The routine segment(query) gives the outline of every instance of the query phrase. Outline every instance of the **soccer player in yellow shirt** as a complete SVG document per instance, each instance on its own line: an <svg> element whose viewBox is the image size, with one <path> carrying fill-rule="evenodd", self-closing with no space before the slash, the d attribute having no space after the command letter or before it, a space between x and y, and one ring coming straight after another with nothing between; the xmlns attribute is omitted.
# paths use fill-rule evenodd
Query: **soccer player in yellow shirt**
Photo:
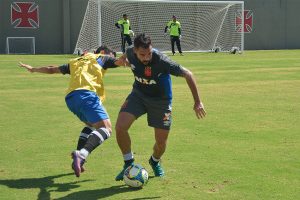
<svg viewBox="0 0 300 200"><path fill-rule="evenodd" d="M72 168L76 176L79 177L84 170L83 164L84 164L89 154L107 139L111 136L112 131L111 124L108 113L102 103L105 97L105 91L103 81L103 77L108 68L114 68L123 65L121 61L115 59L115 52L105 46L101 46L93 53L88 53L80 57L70 60L69 63L59 66L48 66L34 67L20 62L19 66L26 69L30 72L34 73L34 72L50 74L58 73L70 75L70 80L65 99L67 105L70 111L74 113L85 125L80 134L76 150L71 153L73 159Z"/></svg>

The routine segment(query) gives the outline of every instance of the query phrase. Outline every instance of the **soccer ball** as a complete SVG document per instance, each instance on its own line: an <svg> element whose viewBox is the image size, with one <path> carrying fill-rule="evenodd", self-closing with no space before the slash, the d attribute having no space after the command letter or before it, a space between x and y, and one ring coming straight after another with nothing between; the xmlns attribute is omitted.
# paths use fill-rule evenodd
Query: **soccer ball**
<svg viewBox="0 0 300 200"><path fill-rule="evenodd" d="M239 48L237 47L232 47L232 49L230 51L231 54L236 54L238 52Z"/></svg>
<svg viewBox="0 0 300 200"><path fill-rule="evenodd" d="M125 184L131 187L136 187L134 188L143 187L148 181L148 177L149 179L148 173L144 167L143 167L139 164L135 164L130 166L124 171L123 181L124 179Z"/></svg>
<svg viewBox="0 0 300 200"><path fill-rule="evenodd" d="M134 32L131 30L129 30L129 33L130 37L134 37Z"/></svg>

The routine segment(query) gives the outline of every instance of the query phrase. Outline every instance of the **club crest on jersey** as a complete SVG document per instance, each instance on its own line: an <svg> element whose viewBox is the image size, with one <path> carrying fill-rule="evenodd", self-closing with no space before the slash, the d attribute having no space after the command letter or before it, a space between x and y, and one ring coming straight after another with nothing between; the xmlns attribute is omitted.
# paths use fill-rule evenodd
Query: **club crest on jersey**
<svg viewBox="0 0 300 200"><path fill-rule="evenodd" d="M146 77L150 77L152 74L151 67L147 66L146 65L144 72L144 73Z"/></svg>

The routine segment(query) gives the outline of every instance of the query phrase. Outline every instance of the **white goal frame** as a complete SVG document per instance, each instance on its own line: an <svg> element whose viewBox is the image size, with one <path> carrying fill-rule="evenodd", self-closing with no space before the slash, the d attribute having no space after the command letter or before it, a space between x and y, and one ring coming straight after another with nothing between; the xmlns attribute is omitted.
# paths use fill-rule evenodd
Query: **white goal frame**
<svg viewBox="0 0 300 200"><path fill-rule="evenodd" d="M183 52L215 52L213 51L229 52L233 49L237 49L241 54L244 50L244 33L243 28L239 31L236 30L236 16L242 16L240 20L241 22L240 27L244 27L244 21L243 17L244 11L244 1L218 1L164 0L89 0L88 4L74 51L74 55L80 51L92 51L102 44L109 46L115 51L120 52L121 40L116 34L120 34L114 25L122 16L122 14L127 14L131 23L131 27L136 34L143 32L150 35L152 40L153 46L159 50L165 52L170 52L170 42L168 38L163 38L163 31L167 22L171 20L171 12L179 16L178 19L181 23L183 35L181 42ZM210 19L206 21L202 19L195 18L196 21L204 22L206 26L214 26L213 34L206 32L204 38L201 38L201 41L197 41L198 35L194 37L197 42L208 43L205 37L210 36L215 38L209 38L209 44L205 48L199 47L194 48L195 44L190 38L193 33L191 26L194 12L203 18L202 10L190 12L187 10L180 11L176 6L181 4L191 6L195 5L200 6L200 4L205 5L213 5L221 9L212 13L208 12L208 16L216 14L219 18L216 24L211 25L211 22L215 22L214 16ZM144 26L147 16L147 9L149 5L153 6L153 4L157 4L156 6L166 7L167 4L176 5L163 13L163 7L161 11L152 10L149 14L149 19L152 14L160 13L159 17L163 20L157 20L152 24L159 23L159 28L155 27L156 33ZM90 8L90 4L98 5L92 12ZM116 8L107 5L114 3ZM127 7L121 10L127 4L133 7ZM201 25L198 29L203 32ZM204 31L211 31L209 27ZM226 45L219 41L224 40ZM93 44L86 44L92 41ZM188 28L186 23L190 23ZM110 40L107 38L115 38Z"/></svg>
<svg viewBox="0 0 300 200"><path fill-rule="evenodd" d="M7 54L35 54L35 37L7 37L6 40L6 50ZM19 39L30 40L31 42L31 46L27 47L29 48L29 51L27 52L21 52L11 51L10 46L12 46L10 42L10 40L14 40L12 39ZM25 48L26 50L26 47Z"/></svg>

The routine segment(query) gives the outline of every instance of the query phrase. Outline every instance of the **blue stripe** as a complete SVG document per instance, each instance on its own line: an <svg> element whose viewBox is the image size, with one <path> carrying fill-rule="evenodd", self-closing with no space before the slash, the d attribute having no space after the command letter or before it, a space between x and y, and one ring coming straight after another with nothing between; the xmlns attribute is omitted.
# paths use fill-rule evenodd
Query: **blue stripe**
<svg viewBox="0 0 300 200"><path fill-rule="evenodd" d="M102 60L102 59L101 55L97 60L98 63L102 68L104 64Z"/></svg>
<svg viewBox="0 0 300 200"><path fill-rule="evenodd" d="M172 99L172 85L171 78L170 74L161 74L159 77L159 86L162 87L163 91L163 96L169 99Z"/></svg>

